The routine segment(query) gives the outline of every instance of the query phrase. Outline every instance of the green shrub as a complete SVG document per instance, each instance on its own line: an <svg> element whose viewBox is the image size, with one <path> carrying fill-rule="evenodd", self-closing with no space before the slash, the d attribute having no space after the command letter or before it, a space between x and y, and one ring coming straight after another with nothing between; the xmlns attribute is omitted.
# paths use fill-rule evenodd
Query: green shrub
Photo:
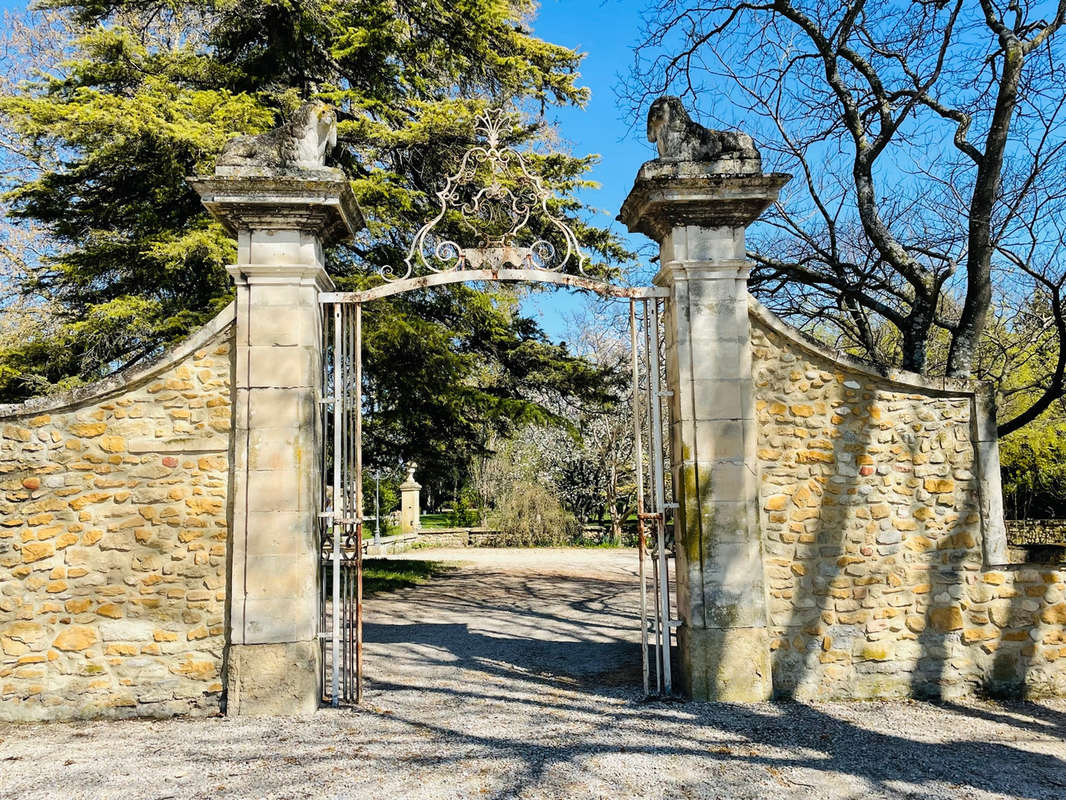
<svg viewBox="0 0 1066 800"><path fill-rule="evenodd" d="M569 544L577 540L581 534L580 526L574 516L566 511L557 497L541 485L531 482L521 481L509 486L490 520L490 525L500 531L502 543L514 546L559 546Z"/></svg>

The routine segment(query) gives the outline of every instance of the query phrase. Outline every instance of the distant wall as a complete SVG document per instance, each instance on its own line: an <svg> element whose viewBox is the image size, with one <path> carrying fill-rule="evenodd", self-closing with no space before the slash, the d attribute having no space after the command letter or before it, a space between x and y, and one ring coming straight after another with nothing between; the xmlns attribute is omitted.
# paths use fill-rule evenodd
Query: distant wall
<svg viewBox="0 0 1066 800"><path fill-rule="evenodd" d="M1033 520L1007 520L1007 537L1010 544L1016 546L1059 546L1066 547L1066 520L1058 519L1035 519Z"/></svg>
<svg viewBox="0 0 1066 800"><path fill-rule="evenodd" d="M233 309L231 305L205 328L148 366L56 398L40 398L0 410L0 720L27 720L218 712L222 689L227 563L227 498L230 456Z"/></svg>
<svg viewBox="0 0 1066 800"><path fill-rule="evenodd" d="M1066 694L1065 571L1046 566L1008 564L992 409L985 386L949 380L931 382L903 372L882 376L862 364L815 345L754 302L751 309L754 388L759 431L757 460L762 538L772 640L774 689L778 695L815 699L926 695L960 696L980 691L1023 691L1033 694Z"/></svg>

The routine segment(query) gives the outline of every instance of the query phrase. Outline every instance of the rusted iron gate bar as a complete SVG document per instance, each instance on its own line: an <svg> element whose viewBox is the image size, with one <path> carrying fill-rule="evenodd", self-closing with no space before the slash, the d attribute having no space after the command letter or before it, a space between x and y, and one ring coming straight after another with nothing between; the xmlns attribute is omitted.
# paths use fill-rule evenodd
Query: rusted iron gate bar
<svg viewBox="0 0 1066 800"><path fill-rule="evenodd" d="M320 595L320 637L322 641L323 689L329 674L329 700L336 707L341 700L358 702L361 698L362 626L362 533L361 434L362 334L361 303L323 305L324 338L332 352L332 358L324 367L320 422L323 441L331 441L332 449L322 448L322 524L320 528L320 569L329 564L332 577L329 594L323 580ZM326 475L332 475L332 494L328 490Z"/></svg>
<svg viewBox="0 0 1066 800"><path fill-rule="evenodd" d="M662 338L660 334L658 298L631 300L630 316L633 382L633 397L635 464L638 494L638 525L640 568L643 665L645 694L650 695L648 669L649 631L655 636L656 694L672 694L671 631L678 623L670 617L669 577L665 535L668 512L676 508L676 504L666 502L665 472L664 465L669 459L664 446L662 401L672 395L665 389L659 348ZM652 564L654 611L650 627L648 623L647 608L645 559L648 548L646 522L654 528L655 544ZM643 410L640 401L638 332L643 327L644 396ZM646 465L643 455L642 424L647 424L650 450ZM646 505L644 498L644 471L646 467L650 502ZM637 301L641 306L641 314L636 313ZM647 505L653 510L646 512Z"/></svg>

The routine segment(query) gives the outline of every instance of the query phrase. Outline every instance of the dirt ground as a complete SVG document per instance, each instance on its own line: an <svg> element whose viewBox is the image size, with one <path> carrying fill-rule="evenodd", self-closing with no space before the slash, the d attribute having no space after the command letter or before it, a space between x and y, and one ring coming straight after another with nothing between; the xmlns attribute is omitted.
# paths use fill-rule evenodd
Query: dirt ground
<svg viewBox="0 0 1066 800"><path fill-rule="evenodd" d="M367 602L367 698L361 709L323 709L311 719L192 719L0 726L0 798L328 798L362 800L421 798L848 798L1066 798L1066 701L1002 705L899 702L806 705L789 703L731 706L697 703L641 702L634 552L614 550L419 550L405 557L457 560L462 566L427 585L376 596Z"/></svg>

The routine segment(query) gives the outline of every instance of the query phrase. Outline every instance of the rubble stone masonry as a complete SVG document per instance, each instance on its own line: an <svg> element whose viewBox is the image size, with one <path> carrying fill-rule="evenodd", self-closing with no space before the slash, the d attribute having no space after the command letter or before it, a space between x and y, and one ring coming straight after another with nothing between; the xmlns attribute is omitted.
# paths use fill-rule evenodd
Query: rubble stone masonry
<svg viewBox="0 0 1066 800"><path fill-rule="evenodd" d="M1022 692L1033 696L1066 693L1066 572L1051 566L997 563L996 553L1006 553L994 446L982 456L979 417L983 412L981 386L943 382L938 386L909 375L882 375L812 344L754 303L751 318L758 443L759 499L771 638L773 687L777 696L824 700L900 696L959 696L983 692Z"/></svg>
<svg viewBox="0 0 1066 800"><path fill-rule="evenodd" d="M227 497L231 419L231 350L234 314L231 306L201 331L151 365L59 398L42 398L0 409L0 720L27 720L218 713L222 691L227 565Z"/></svg>

